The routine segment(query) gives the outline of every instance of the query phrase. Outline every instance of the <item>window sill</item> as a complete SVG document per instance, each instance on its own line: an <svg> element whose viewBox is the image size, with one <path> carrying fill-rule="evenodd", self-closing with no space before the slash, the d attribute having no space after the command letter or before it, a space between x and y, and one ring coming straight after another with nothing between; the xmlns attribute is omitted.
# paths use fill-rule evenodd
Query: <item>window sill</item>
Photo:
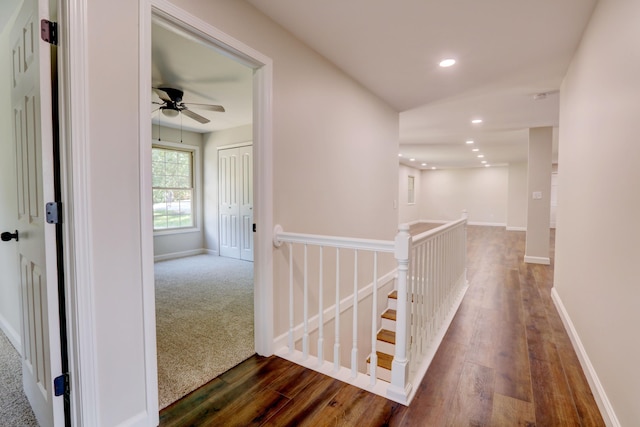
<svg viewBox="0 0 640 427"><path fill-rule="evenodd" d="M200 232L201 231L199 227L190 227L188 228L178 228L159 230L155 230L153 231L154 237L156 236L160 236L180 234L184 234Z"/></svg>

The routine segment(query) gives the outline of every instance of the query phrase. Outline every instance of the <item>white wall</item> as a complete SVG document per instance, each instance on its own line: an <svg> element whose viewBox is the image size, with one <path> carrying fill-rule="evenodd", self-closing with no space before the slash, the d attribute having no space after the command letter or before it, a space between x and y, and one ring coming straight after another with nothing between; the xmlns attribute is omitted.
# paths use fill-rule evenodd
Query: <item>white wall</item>
<svg viewBox="0 0 640 427"><path fill-rule="evenodd" d="M640 180L638 130L640 79L640 25L640 1L600 1L597 6L561 88L559 161L562 177L559 182L556 248L555 288L573 324L584 349L621 425L627 426L636 425L640 419L640 346L637 329L640 324L640 289L638 271L640 232L640 192L637 187Z"/></svg>
<svg viewBox="0 0 640 427"><path fill-rule="evenodd" d="M327 233L386 239L393 238L397 224L397 213L392 206L397 193L398 114L392 109L310 49L244 2L182 0L174 3L273 59L274 218L288 230L312 233ZM138 2L115 0L108 2L87 2L88 98L89 107L88 164L91 215L88 220L92 227L90 260L92 267L95 328L98 410L100 426L141 425L146 416L145 363L141 253L139 147L138 128L149 124L139 122L139 57L150 54L138 50ZM283 277L287 276L280 256L276 256L275 276L276 302L281 300ZM286 320L280 317L284 307L275 306L277 334L286 328ZM360 155L367 152L365 169ZM117 31L113 31L113 22L118 22Z"/></svg>
<svg viewBox="0 0 640 427"><path fill-rule="evenodd" d="M172 232L168 234L165 232L159 232L154 235L154 255L160 259L165 259L168 257L184 255L203 249L203 218L199 215L200 211L196 209L197 228L191 231ZM202 134L176 129L152 125L152 135L154 144L160 136L160 144L163 142L180 143L187 146L200 148L199 163L197 166L200 172L200 179L197 183L197 205L202 206L202 198L204 182L202 178L203 161L202 150Z"/></svg>
<svg viewBox="0 0 640 427"><path fill-rule="evenodd" d="M246 125L222 131L214 132L203 135L204 147L203 159L204 165L203 177L204 183L204 247L212 253L219 254L219 217L218 204L219 200L218 195L218 147L240 143L248 143L252 142L252 124Z"/></svg>
<svg viewBox="0 0 640 427"><path fill-rule="evenodd" d="M421 220L419 206L420 208L421 188L421 170L401 164L399 166L399 183L398 206L398 222L399 224L415 222ZM411 204L408 203L408 176L415 176L414 185L415 203Z"/></svg>
<svg viewBox="0 0 640 427"><path fill-rule="evenodd" d="M17 227L17 201L16 158L15 145L13 141L13 129L10 80L11 66L11 51L9 37L11 24L15 19L15 13L10 19L7 27L0 34L0 60L0 232L10 231L14 232ZM15 241L0 243L0 327L20 352L20 294L19 263Z"/></svg>
<svg viewBox="0 0 640 427"><path fill-rule="evenodd" d="M509 163L508 170L508 195L507 218L507 230L526 230L527 220L527 204L528 200L527 181L527 162Z"/></svg>
<svg viewBox="0 0 640 427"><path fill-rule="evenodd" d="M423 220L442 221L450 221L460 218L464 208L468 211L470 223L506 226L507 219L508 167L483 168L428 170L422 173L420 204L420 214Z"/></svg>

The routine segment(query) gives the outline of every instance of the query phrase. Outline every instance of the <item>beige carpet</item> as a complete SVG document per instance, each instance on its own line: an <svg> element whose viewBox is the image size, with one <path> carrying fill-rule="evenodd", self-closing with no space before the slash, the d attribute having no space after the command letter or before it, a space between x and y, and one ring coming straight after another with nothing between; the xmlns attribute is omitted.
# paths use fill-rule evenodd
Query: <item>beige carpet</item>
<svg viewBox="0 0 640 427"><path fill-rule="evenodd" d="M38 426L35 416L23 391L22 384L22 370L20 357L18 353L2 331L0 329L0 426L16 426L25 427Z"/></svg>
<svg viewBox="0 0 640 427"><path fill-rule="evenodd" d="M255 351L254 344L253 263L210 255L200 255L155 263L159 399L160 409L165 407L251 356Z"/></svg>

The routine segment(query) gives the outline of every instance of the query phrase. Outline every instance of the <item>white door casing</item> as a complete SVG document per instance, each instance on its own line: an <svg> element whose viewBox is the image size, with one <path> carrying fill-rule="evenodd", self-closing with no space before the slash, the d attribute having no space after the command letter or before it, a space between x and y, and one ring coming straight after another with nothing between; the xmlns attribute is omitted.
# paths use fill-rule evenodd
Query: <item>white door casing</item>
<svg viewBox="0 0 640 427"><path fill-rule="evenodd" d="M244 260L253 261L253 147L249 145L235 148L219 149L218 154L219 218L219 229L220 255Z"/></svg>
<svg viewBox="0 0 640 427"><path fill-rule="evenodd" d="M53 159L51 111L51 77L50 70L51 58L49 45L40 40L40 19L48 16L49 1L25 0L11 32L11 97L13 116L13 137L16 148L16 159L18 206L17 214L19 238L17 245L20 273L22 319L21 320L23 388L41 426L64 425L63 397L54 397L53 378L61 373L61 362L56 261L55 227L45 224L45 200L54 200L53 175Z"/></svg>

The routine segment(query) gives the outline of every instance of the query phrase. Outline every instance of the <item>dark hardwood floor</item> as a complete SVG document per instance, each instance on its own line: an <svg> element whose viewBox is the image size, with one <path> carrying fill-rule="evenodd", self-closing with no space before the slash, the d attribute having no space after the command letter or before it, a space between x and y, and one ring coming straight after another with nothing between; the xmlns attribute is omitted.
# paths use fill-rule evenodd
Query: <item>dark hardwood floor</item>
<svg viewBox="0 0 640 427"><path fill-rule="evenodd" d="M410 406L406 407L276 357L253 357L163 410L160 415L161 426L388 426L605 426L576 355L550 297L554 266L523 264L524 232L508 232L501 228L468 226L468 276L470 287L439 349Z"/></svg>

